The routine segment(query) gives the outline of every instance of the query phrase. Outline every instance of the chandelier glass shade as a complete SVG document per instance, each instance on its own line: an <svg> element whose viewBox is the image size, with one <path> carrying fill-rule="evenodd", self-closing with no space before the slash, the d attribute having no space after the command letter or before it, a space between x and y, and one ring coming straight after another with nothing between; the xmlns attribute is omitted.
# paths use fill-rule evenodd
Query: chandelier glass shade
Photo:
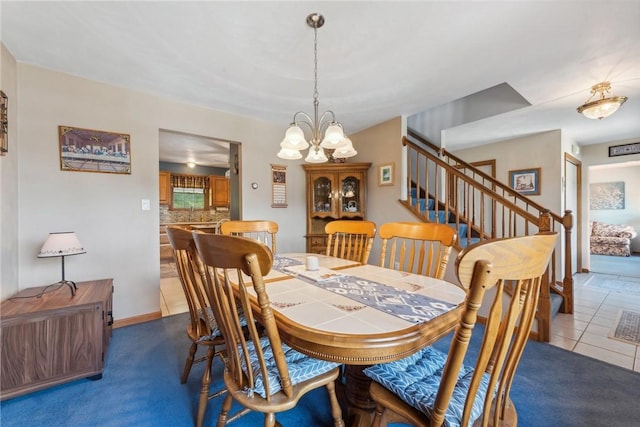
<svg viewBox="0 0 640 427"><path fill-rule="evenodd" d="M602 82L592 86L591 95L584 104L577 108L578 113L582 114L586 117L592 119L600 119L613 115L628 98L624 96L612 96L606 97L605 93L609 95L611 88L610 82ZM596 96L598 96L596 100L591 100Z"/></svg>
<svg viewBox="0 0 640 427"><path fill-rule="evenodd" d="M302 111L296 112L283 140L280 144L281 149L276 156L289 160L294 160L302 158L301 150L310 149L304 161L312 163L326 163L329 159L325 150L329 150L330 156L340 159L355 156L356 152L351 141L345 135L342 125L336 121L334 112L327 110L321 116L319 112L318 75L317 46L317 30L324 25L324 16L312 12L306 19L307 24L314 29L314 74L313 117ZM303 126L308 128L311 134L310 140L307 141L304 131Z"/></svg>

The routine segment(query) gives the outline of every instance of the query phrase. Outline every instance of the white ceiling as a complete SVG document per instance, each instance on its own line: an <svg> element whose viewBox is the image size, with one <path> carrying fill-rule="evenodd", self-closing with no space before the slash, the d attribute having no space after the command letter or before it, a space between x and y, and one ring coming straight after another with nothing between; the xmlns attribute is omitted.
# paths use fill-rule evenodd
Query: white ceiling
<svg viewBox="0 0 640 427"><path fill-rule="evenodd" d="M305 18L311 12L323 13L326 23L318 35L320 111L332 109L350 134L399 115L414 115L506 82L532 106L446 129L447 148L476 145L558 128L580 145L640 138L640 1L499 1L401 2L397 1L283 2L210 1L200 2L96 1L74 2L16 2L3 0L0 4L2 41L18 61L167 97L193 104L282 124L283 132L296 111L312 112L313 78L313 30L306 25ZM589 97L591 85L604 80L612 81L612 93L630 98L614 116L594 122L581 116L574 110ZM264 141L277 151L279 141ZM163 148L160 159L171 161L167 153Z"/></svg>

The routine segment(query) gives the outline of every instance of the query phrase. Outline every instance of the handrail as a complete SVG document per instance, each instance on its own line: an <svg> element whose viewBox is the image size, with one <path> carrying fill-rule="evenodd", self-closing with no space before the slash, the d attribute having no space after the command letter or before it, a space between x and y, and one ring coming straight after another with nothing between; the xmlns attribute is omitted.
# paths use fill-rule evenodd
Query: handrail
<svg viewBox="0 0 640 427"><path fill-rule="evenodd" d="M574 221L570 210L565 211L563 216L554 213L472 165L436 146L423 136L409 128L408 135L418 141L416 142L404 137L401 144L407 148L407 183L410 193L407 200L400 201L415 215L425 222L442 222L449 223L460 231L460 225L466 225L466 231L459 236L458 243L460 249L483 239L511 237L551 231L558 232L563 243L558 245L565 248L563 260L565 271L560 271L555 251L541 291L537 322L538 326L537 339L544 341L550 340L551 314L551 293L562 295L563 304L562 309L565 313L573 313L573 283L571 263L571 231ZM433 203L431 210L425 208L430 199Z"/></svg>
<svg viewBox="0 0 640 427"><path fill-rule="evenodd" d="M474 170L474 173L480 175L485 180L489 181L491 184L499 187L511 196L524 202L540 211L546 211L548 209L514 190L500 181L471 165L443 148L438 147L427 139L422 135L414 130L410 129L408 131L408 135L416 139L421 143L426 145L435 151L455 161L459 165L463 166L464 168ZM550 212L550 214L555 220L560 222L562 221L562 217L556 213ZM404 137L403 142L404 146L413 142ZM416 146L418 148L422 147Z"/></svg>

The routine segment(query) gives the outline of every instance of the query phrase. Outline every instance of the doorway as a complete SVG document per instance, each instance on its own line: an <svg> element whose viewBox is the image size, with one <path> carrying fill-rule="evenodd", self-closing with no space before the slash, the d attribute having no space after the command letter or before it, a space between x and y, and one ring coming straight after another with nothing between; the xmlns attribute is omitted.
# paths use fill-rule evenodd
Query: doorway
<svg viewBox="0 0 640 427"><path fill-rule="evenodd" d="M241 185L241 144L238 142L168 130L159 129L159 186L161 193L159 212L160 234L160 303L162 316L172 315L188 311L188 307L174 263L171 248L164 229L167 224L196 225L203 227L216 224L222 220L239 218L241 209L240 189ZM205 187L205 201L209 195L209 202L195 210L173 209L173 181L171 176L187 176L203 182L216 183L228 178L225 184L228 188L228 204L224 206L213 202L211 196L214 190L211 185ZM162 179L163 174L170 175L164 185L168 194L162 197L163 184ZM187 163L194 163L190 167ZM215 194L219 195L217 188Z"/></svg>
<svg viewBox="0 0 640 427"><path fill-rule="evenodd" d="M582 235L581 231L582 217L581 203L582 185L581 175L582 171L582 165L581 161L569 154L565 152L564 177L565 175L564 202L565 210L571 210L573 217L573 226L571 236L571 257L572 275L582 271Z"/></svg>

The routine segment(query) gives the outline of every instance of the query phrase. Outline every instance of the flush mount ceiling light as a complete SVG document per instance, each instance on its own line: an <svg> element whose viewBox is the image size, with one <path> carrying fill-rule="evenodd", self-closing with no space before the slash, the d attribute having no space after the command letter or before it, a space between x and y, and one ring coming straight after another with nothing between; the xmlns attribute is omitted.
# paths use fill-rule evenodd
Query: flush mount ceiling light
<svg viewBox="0 0 640 427"><path fill-rule="evenodd" d="M592 119L601 119L609 116L616 112L619 108L628 98L624 96L611 96L607 98L605 97L605 93L609 94L611 89L610 82L602 82L592 86L591 95L584 104L577 108L578 113L582 114L586 117ZM599 93L599 98L593 101L590 100Z"/></svg>
<svg viewBox="0 0 640 427"><path fill-rule="evenodd" d="M284 140L280 143L281 149L277 155L284 159L299 159L303 157L300 151L310 148L305 161L312 163L321 163L329 161L324 149L332 150L333 158L342 159L357 155L350 139L345 136L342 125L336 121L334 113L328 110L319 117L318 83L317 38L317 30L325 24L324 16L313 12L306 19L307 24L314 29L314 88L313 101L314 109L313 118L305 112L300 111L295 113L292 122L286 132ZM309 143L305 137L304 132L300 126L303 124L308 127L311 132L311 137ZM324 131L324 138L321 137Z"/></svg>

